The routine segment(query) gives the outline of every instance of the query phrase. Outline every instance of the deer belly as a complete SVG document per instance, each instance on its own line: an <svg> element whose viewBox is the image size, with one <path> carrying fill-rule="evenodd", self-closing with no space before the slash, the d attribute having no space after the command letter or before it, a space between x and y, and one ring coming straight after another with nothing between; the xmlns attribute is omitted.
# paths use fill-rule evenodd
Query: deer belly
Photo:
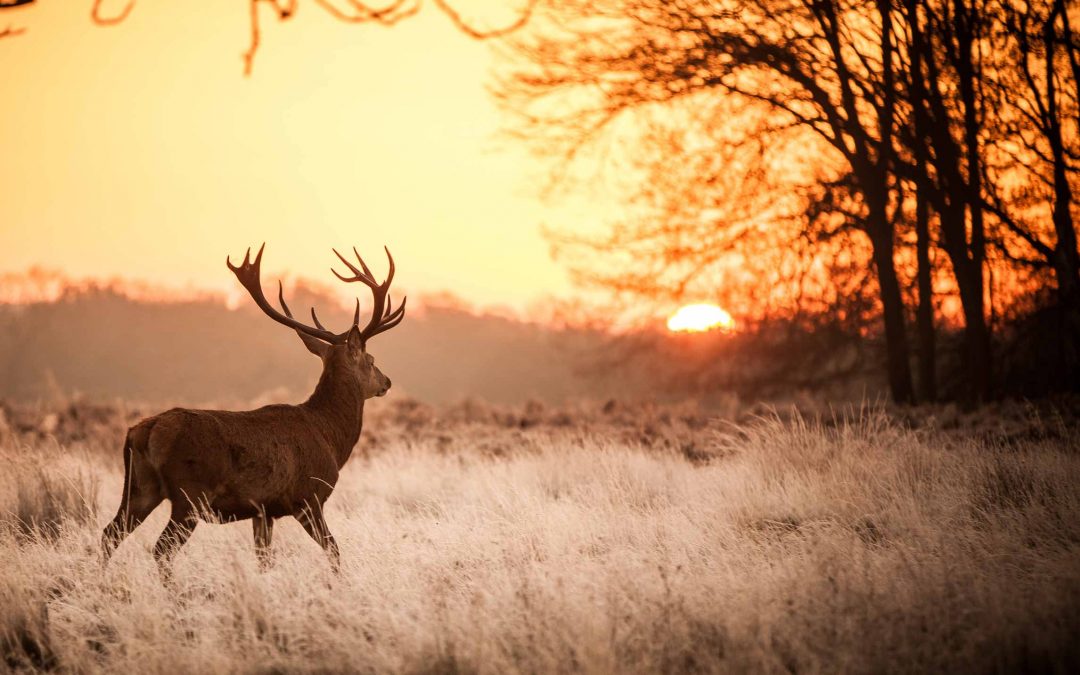
<svg viewBox="0 0 1080 675"><path fill-rule="evenodd" d="M229 450L229 467L210 501L212 509L226 519L241 519L263 514L274 518L297 514L306 507L318 507L329 495L336 480L336 472L329 472L325 466L312 466L307 462L300 462L292 453L277 453L276 459L269 461L266 453L256 453L240 446L231 446Z"/></svg>
<svg viewBox="0 0 1080 675"><path fill-rule="evenodd" d="M220 488L212 501L215 508L224 511L244 512L253 511L250 515L254 515L264 508L277 510L288 508L295 492L301 471L291 458L278 456L270 458L241 447L229 447L230 470L221 482Z"/></svg>

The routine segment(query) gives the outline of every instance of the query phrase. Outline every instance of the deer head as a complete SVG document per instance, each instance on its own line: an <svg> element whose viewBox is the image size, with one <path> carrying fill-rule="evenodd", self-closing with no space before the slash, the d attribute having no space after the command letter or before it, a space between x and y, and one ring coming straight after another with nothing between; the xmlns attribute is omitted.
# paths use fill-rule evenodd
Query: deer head
<svg viewBox="0 0 1080 675"><path fill-rule="evenodd" d="M240 266L233 265L227 256L227 265L248 292L258 307L271 319L295 330L309 351L323 360L324 372L331 371L350 377L358 384L364 399L387 394L391 381L375 366L373 356L367 352L368 339L399 324L404 316L406 299L394 310L388 290L394 276L395 268L392 256L385 248L389 263L388 276L380 285L354 247L359 269L335 249L332 250L351 272L351 277L330 269L338 278L347 283L360 282L371 290L373 297L371 318L363 329L359 328L360 304L358 298L351 327L342 333L333 333L325 328L312 307L311 315L314 326L307 325L295 319L285 301L280 280L278 300L282 311L277 311L266 299L261 288L260 267L265 243L251 261L249 248Z"/></svg>

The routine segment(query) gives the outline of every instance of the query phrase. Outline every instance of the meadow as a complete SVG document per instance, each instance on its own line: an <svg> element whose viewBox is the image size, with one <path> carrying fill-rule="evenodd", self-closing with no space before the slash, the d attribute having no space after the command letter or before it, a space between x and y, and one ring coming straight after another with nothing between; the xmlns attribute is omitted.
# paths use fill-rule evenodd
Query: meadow
<svg viewBox="0 0 1080 675"><path fill-rule="evenodd" d="M327 518L342 548L342 570L334 575L324 555L294 521L281 521L275 535L273 567L258 569L248 523L200 525L163 582L148 550L168 518L162 506L103 569L98 552L99 533L118 505L122 482L120 444L125 426L152 409L71 402L0 407L0 662L15 671L176 673L390 672L394 673L631 672L1077 672L1080 666L1080 430L1077 401L999 404L971 415L950 407L895 409L870 404L846 409L745 406L733 401L726 409L601 403L553 408L538 404L499 409L474 400L439 408L393 397L370 406L362 439L327 506Z"/></svg>

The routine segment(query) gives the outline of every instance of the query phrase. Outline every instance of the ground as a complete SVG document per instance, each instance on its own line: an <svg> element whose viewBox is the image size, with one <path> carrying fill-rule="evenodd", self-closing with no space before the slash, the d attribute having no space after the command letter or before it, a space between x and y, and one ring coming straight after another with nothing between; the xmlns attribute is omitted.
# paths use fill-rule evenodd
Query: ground
<svg viewBox="0 0 1080 675"><path fill-rule="evenodd" d="M0 656L9 668L96 672L748 672L1074 671L1080 664L1080 431L1073 402L1001 405L972 415L950 408L896 410L874 405L834 410L729 406L727 410L600 403L554 408L536 404L504 410L473 401L438 410L405 399L373 403L363 438L327 506L327 518L342 548L342 570L335 576L322 553L295 522L281 521L275 534L273 568L259 571L248 524L201 525L163 582L148 551L167 518L162 506L103 569L98 556L98 535L120 501L122 430L141 413L128 405L50 404L0 406L0 571Z"/></svg>

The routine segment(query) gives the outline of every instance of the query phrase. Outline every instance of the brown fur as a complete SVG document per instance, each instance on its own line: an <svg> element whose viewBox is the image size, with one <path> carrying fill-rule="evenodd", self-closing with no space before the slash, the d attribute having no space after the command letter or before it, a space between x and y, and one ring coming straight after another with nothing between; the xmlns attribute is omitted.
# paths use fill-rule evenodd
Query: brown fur
<svg viewBox="0 0 1080 675"><path fill-rule="evenodd" d="M309 534L328 551L335 568L339 553L321 510L361 434L364 400L385 394L391 385L366 352L360 331L354 326L343 345L328 345L301 334L306 346L323 360L323 373L311 397L300 405L272 405L245 412L209 410L173 409L141 421L129 430L125 444L125 489L118 512L102 534L105 557L166 498L171 502L171 518L153 551L160 562L185 543L202 515L209 514L225 522L253 518L256 547L261 561L267 561L274 519L289 516L297 518Z"/></svg>

